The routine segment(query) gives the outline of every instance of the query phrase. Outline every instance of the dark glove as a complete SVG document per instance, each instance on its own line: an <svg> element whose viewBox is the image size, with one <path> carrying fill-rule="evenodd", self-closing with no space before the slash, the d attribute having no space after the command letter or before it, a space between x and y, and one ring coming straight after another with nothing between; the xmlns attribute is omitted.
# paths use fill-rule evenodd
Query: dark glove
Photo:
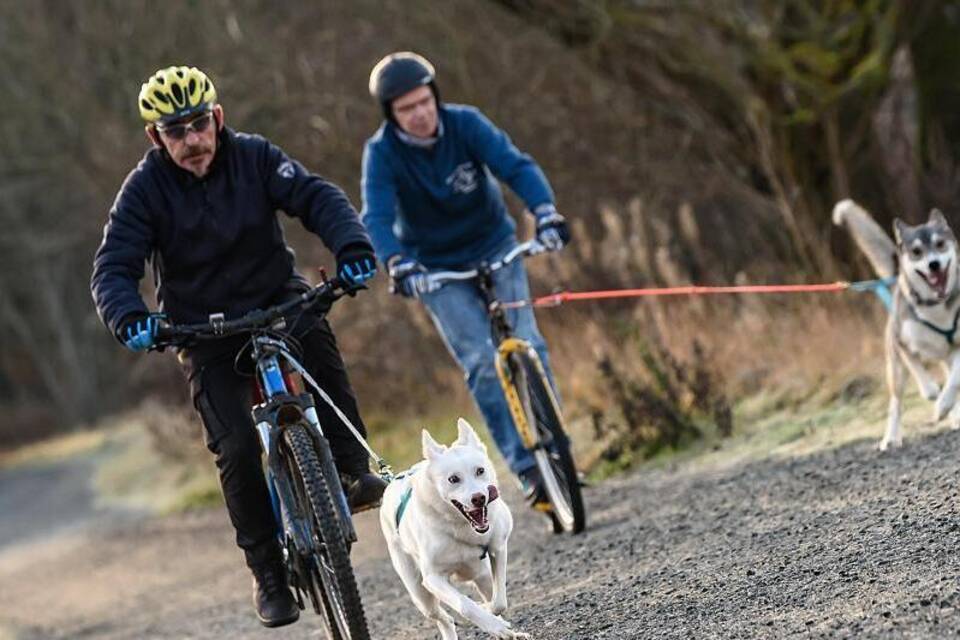
<svg viewBox="0 0 960 640"><path fill-rule="evenodd" d="M391 279L390 292L409 298L417 298L428 289L428 282L426 277L427 271L418 261L400 256L395 256L388 262L389 274Z"/></svg>
<svg viewBox="0 0 960 640"><path fill-rule="evenodd" d="M337 276L347 285L359 285L373 277L377 269L376 259L372 249L365 245L346 246L337 256Z"/></svg>
<svg viewBox="0 0 960 640"><path fill-rule="evenodd" d="M120 326L119 335L125 346L132 351L136 352L147 351L154 345L160 321L165 319L165 315L156 313L147 314L137 313L127 317Z"/></svg>
<svg viewBox="0 0 960 640"><path fill-rule="evenodd" d="M537 207L535 211L536 223L536 239L550 251L556 251L562 249L570 240L570 231L565 219L552 204L545 204Z"/></svg>

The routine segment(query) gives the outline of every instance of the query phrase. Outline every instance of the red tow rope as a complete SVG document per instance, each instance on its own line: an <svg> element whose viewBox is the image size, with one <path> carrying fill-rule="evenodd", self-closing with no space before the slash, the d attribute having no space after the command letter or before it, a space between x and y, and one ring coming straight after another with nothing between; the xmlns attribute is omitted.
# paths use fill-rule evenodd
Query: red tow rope
<svg viewBox="0 0 960 640"><path fill-rule="evenodd" d="M695 285L676 287L605 290L574 292L560 292L528 300L504 303L505 308L514 308L528 306L554 306L573 301L641 297L697 295L744 293L762 294L783 293L811 293L844 291L859 285L878 283L884 284L884 281L867 281L863 283L855 283L840 281L832 283L786 285L701 286Z"/></svg>

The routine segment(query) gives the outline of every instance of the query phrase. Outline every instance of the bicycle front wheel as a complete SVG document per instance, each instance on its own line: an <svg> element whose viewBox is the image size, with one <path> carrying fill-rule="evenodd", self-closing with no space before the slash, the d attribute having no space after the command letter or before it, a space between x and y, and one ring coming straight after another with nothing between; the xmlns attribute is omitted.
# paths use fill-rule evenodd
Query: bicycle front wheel
<svg viewBox="0 0 960 640"><path fill-rule="evenodd" d="M312 549L300 549L301 563L307 571L315 607L319 604L327 624L328 637L332 640L369 640L369 632L349 556L348 545L334 501L333 490L339 491L339 480L325 477L311 436L306 425L296 424L283 429L283 443L289 452L288 465L298 503L290 512L297 515L310 533Z"/></svg>
<svg viewBox="0 0 960 640"><path fill-rule="evenodd" d="M551 504L550 516L556 533L569 532L576 534L582 532L586 524L586 518L579 478L570 449L570 442L563 428L558 402L541 367L529 356L523 352L510 354L521 401L529 425L535 429L538 443L533 453L548 498Z"/></svg>

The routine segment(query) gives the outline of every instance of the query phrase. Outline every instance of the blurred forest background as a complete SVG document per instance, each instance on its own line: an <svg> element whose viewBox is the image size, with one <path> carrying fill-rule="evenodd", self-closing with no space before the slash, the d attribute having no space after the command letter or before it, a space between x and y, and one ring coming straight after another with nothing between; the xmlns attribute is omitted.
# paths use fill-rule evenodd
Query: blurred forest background
<svg viewBox="0 0 960 640"><path fill-rule="evenodd" d="M370 68L386 52L411 48L435 62L442 98L477 105L541 163L557 192L559 208L574 223L575 241L565 252L530 263L534 290L854 279L871 275L842 230L831 227L829 213L838 198L854 196L886 225L896 216L918 223L934 205L960 224L960 0L318 0L311 2L101 0L72 2L0 0L0 85L4 97L0 141L0 449L57 432L81 429L150 400L182 408L188 401L174 357L126 353L99 323L87 286L93 258L115 191L148 147L134 102L142 80L162 65L189 64L203 68L216 83L229 126L265 135L312 169L343 187L358 207L361 145L380 123L380 113L365 89ZM858 374L879 377L880 307L862 295L707 299L569 305L538 312L556 361L567 406L585 438L655 450L698 434L704 419L724 433L731 429L731 406L762 389L798 399L825 387L840 389ZM370 291L338 306L331 317L370 422L383 428L470 406L459 375L419 305L388 296L382 275ZM334 264L331 256L296 224L285 224L303 272Z"/></svg>

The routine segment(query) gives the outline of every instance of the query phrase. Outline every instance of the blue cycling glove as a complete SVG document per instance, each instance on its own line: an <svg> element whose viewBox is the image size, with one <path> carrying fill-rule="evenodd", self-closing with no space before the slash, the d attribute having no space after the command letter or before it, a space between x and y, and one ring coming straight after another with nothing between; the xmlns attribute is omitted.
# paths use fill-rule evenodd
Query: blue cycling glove
<svg viewBox="0 0 960 640"><path fill-rule="evenodd" d="M348 247L340 252L338 256L337 276L348 285L359 285L370 279L375 275L377 268L376 259L372 250L366 246Z"/></svg>
<svg viewBox="0 0 960 640"><path fill-rule="evenodd" d="M164 314L139 314L133 315L122 324L119 334L125 346L132 351L136 352L147 351L154 345L160 321L166 318Z"/></svg>
<svg viewBox="0 0 960 640"><path fill-rule="evenodd" d="M562 249L570 240L570 232L564 216L558 213L553 204L548 203L537 206L534 212L536 220L536 239L549 250L554 251Z"/></svg>
<svg viewBox="0 0 960 640"><path fill-rule="evenodd" d="M390 292L409 298L419 298L421 294L428 290L427 270L416 260L399 256L395 256L389 260L389 275L391 279Z"/></svg>

